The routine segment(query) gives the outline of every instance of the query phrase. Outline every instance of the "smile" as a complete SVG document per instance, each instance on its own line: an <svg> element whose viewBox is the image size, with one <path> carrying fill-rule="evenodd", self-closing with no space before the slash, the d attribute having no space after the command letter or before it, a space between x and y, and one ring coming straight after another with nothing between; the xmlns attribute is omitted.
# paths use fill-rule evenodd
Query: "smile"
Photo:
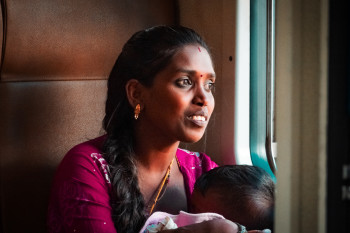
<svg viewBox="0 0 350 233"><path fill-rule="evenodd" d="M193 115L187 116L187 119L191 121L192 123L198 127L204 127L206 126L208 121L208 117L204 114L198 114L198 113Z"/></svg>
<svg viewBox="0 0 350 233"><path fill-rule="evenodd" d="M205 116L197 115L192 115L194 116L189 116L188 118L195 121L200 121L205 122L207 120Z"/></svg>

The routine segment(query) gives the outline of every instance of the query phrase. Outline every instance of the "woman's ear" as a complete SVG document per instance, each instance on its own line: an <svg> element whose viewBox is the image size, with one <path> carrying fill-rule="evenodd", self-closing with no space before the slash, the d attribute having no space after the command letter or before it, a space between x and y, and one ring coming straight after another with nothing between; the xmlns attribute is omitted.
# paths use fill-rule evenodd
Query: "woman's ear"
<svg viewBox="0 0 350 233"><path fill-rule="evenodd" d="M129 103L134 109L136 105L139 104L142 106L142 92L143 86L139 81L135 79L130 79L126 84L125 89L126 87L126 92Z"/></svg>

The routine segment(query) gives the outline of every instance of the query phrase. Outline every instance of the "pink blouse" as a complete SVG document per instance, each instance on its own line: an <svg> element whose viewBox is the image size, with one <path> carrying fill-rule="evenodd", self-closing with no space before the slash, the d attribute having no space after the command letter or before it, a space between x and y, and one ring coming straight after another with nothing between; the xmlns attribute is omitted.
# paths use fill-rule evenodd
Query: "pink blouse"
<svg viewBox="0 0 350 233"><path fill-rule="evenodd" d="M101 149L105 136L103 136L78 145L71 149L64 158L58 168L54 179L48 211L48 228L50 233L82 232L85 233L95 232L102 233L117 233L111 216L112 210L110 204L110 196L111 186L107 164L101 154ZM217 166L208 156L202 153L190 152L186 150L178 149L176 154L180 165L180 170L183 174L187 200L189 200L194 187L195 180L203 173Z"/></svg>

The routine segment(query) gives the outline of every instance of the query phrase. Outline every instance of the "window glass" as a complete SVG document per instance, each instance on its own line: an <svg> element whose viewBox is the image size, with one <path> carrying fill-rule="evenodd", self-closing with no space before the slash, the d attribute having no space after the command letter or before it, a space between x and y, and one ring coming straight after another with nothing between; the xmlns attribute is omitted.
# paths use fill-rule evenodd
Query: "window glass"
<svg viewBox="0 0 350 233"><path fill-rule="evenodd" d="M274 81L274 0L268 0L264 1L258 0L251 0L250 3L250 115L250 148L252 163L257 166L264 168L275 179L274 175L276 168L274 154L275 141L274 138Z"/></svg>

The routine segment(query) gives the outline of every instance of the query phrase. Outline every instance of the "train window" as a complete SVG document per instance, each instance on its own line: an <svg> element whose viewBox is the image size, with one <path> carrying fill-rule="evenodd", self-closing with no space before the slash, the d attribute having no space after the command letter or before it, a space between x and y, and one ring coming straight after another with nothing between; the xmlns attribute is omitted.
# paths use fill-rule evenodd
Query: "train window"
<svg viewBox="0 0 350 233"><path fill-rule="evenodd" d="M276 143L274 131L274 95L275 91L274 78L274 12L275 0L269 0L264 1L258 0L251 0L250 2L246 1L238 1L237 36L236 93L236 117L235 130L236 162L240 164L252 164L264 168L275 179L275 173L276 168L275 159L276 155L275 148ZM244 23L249 19L250 31L244 30ZM248 59L245 51L251 51Z"/></svg>
<svg viewBox="0 0 350 233"><path fill-rule="evenodd" d="M235 128L234 136L235 160L237 164L252 164L249 145L250 145L249 133L250 129L249 122L249 104L250 98L249 94L250 76L249 68L250 64L250 54L246 51L250 51L250 16L250 2L245 0L237 0L236 17L236 62L235 85L235 121L234 130Z"/></svg>

